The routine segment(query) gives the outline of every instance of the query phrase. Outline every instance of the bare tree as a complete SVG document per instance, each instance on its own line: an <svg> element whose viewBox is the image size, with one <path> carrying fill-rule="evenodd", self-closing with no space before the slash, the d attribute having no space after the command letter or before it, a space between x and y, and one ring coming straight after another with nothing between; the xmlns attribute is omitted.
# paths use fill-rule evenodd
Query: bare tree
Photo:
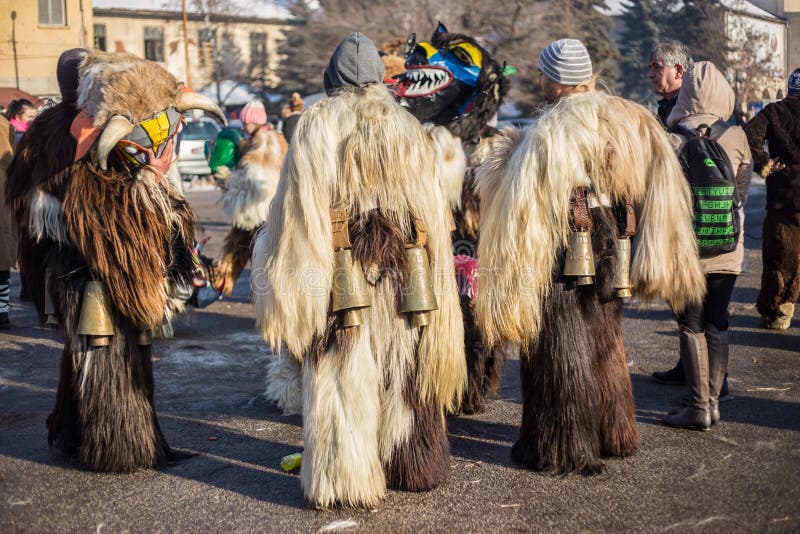
<svg viewBox="0 0 800 534"><path fill-rule="evenodd" d="M313 3L308 0L290 0L289 8L293 16L304 23L289 29L279 50L282 56L280 72L282 90L312 93L322 91L322 74L333 49L345 36L355 31L364 32L379 46L384 42L406 37L415 32L420 40L427 40L440 20L450 31L464 33L474 37L501 63L505 61L517 67L519 73L514 76L509 98L523 111L529 111L542 101L538 81L537 60L539 52L550 40L564 36L562 26L553 22L559 19L559 10L563 9L563 2L538 0L323 0ZM597 10L605 1L572 0L576 23L571 36L588 41L590 52L603 54L614 47L605 31L610 25L606 15ZM598 44L592 51L592 44Z"/></svg>

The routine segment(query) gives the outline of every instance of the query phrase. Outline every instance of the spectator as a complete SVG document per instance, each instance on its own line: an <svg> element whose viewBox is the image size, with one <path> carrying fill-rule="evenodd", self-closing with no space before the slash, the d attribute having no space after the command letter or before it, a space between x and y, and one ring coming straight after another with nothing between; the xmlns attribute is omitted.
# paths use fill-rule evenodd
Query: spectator
<svg viewBox="0 0 800 534"><path fill-rule="evenodd" d="M770 329L784 330L789 328L794 312L794 305L800 293L800 67L791 74L788 83L788 95L783 100L769 104L749 122L745 129L756 167L766 180L767 198L762 237L762 257L763 267L760 293L757 299L757 308L763 319L763 326ZM764 147L764 142L768 143L768 152Z"/></svg>
<svg viewBox="0 0 800 534"><path fill-rule="evenodd" d="M650 80L655 94L662 98L658 102L658 110L657 114L662 124L666 124L666 120L675 104L686 72L693 63L687 47L682 43L678 41L668 39L658 43L650 53L648 76Z"/></svg>
<svg viewBox="0 0 800 534"><path fill-rule="evenodd" d="M562 39L548 44L541 52L538 61L540 84L546 99L550 102L555 102L561 98L593 89L593 82L592 63L586 48L578 39Z"/></svg>
<svg viewBox="0 0 800 534"><path fill-rule="evenodd" d="M304 108L304 103L299 93L292 93L289 104L290 112L288 116L284 118L283 127L283 134L287 142L290 143L298 121Z"/></svg>
<svg viewBox="0 0 800 534"><path fill-rule="evenodd" d="M652 84L654 93L661 97L658 103L657 115L662 124L666 124L667 118L675 105L686 73L693 63L687 47L682 43L678 41L668 39L658 43L651 52L649 65L648 76ZM681 358L672 369L665 371L657 371L652 374L652 379L657 382L669 385L684 385L686 381ZM728 395L727 380L726 379L723 398Z"/></svg>
<svg viewBox="0 0 800 534"><path fill-rule="evenodd" d="M7 170L13 156L13 152L16 142L16 136L13 128L7 118L0 114L0 330L6 330L10 328L9 314L10 310L10 269L16 264L17 254L17 239L16 230L13 221L12 210L6 204L5 192L7 177Z"/></svg>
<svg viewBox="0 0 800 534"><path fill-rule="evenodd" d="M10 102L6 115L15 134L15 138L17 142L27 130L29 124L36 117L37 111L33 103L26 99L20 99Z"/></svg>
<svg viewBox="0 0 800 534"><path fill-rule="evenodd" d="M664 421L668 426L706 430L720 419L718 403L728 365L728 307L737 276L741 273L744 255L744 233L742 229L735 250L701 259L701 264L706 274L707 293L703 303L689 306L677 319L680 331L680 354L690 395L690 403L680 411L667 415ZM721 73L711 62L697 62L689 68L674 107L666 121L668 127L678 126L693 131L702 125L713 125L727 120L732 115L734 104L734 92ZM744 203L752 174L752 158L744 132L739 126L727 126L717 139L729 159L736 178L739 199ZM678 149L687 141L683 135L669 134ZM743 224L743 209L735 214Z"/></svg>

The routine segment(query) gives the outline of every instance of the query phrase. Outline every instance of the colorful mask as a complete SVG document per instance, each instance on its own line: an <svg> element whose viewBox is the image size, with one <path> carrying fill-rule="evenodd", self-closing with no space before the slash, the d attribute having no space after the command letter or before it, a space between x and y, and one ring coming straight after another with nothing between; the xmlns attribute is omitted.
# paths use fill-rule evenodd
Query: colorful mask
<svg viewBox="0 0 800 534"><path fill-rule="evenodd" d="M417 43L414 34L407 42L406 71L397 77L398 81L395 91L402 104L421 121L450 127L456 122L460 123L453 133L463 138L473 138L497 110L503 97L508 90L508 81L505 76L514 72L513 67L502 67L473 39L465 35L449 33L444 25L440 22L430 41Z"/></svg>
<svg viewBox="0 0 800 534"><path fill-rule="evenodd" d="M182 114L173 107L168 109L151 118L134 125L130 133L120 140L118 144L127 160L136 165L147 165L150 152L158 159L162 159L165 148L169 145L168 141L175 135L182 120Z"/></svg>

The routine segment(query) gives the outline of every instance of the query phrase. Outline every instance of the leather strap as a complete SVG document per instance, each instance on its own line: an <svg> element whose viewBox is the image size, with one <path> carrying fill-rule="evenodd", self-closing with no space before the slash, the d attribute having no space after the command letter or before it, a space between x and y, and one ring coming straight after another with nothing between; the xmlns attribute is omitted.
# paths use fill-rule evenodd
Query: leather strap
<svg viewBox="0 0 800 534"><path fill-rule="evenodd" d="M414 217L412 222L414 227L415 233L415 241L410 247L426 247L428 240L428 235L426 227L422 219L420 218Z"/></svg>
<svg viewBox="0 0 800 534"><path fill-rule="evenodd" d="M334 250L347 249L351 247L349 232L349 222L350 218L348 209L337 210L331 209L330 214L332 225L332 238Z"/></svg>
<svg viewBox="0 0 800 534"><path fill-rule="evenodd" d="M570 207L572 218L572 224L580 231L591 231L593 226L588 204L587 191L584 186L573 189L570 200Z"/></svg>

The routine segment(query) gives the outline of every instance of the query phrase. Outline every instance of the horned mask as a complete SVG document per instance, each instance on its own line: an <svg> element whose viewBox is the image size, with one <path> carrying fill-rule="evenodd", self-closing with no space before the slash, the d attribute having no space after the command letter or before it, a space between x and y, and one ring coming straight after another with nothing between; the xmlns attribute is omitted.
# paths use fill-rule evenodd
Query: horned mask
<svg viewBox="0 0 800 534"><path fill-rule="evenodd" d="M107 170L112 161L119 165L135 168L145 165L163 171L169 167L174 157L174 137L179 130L185 112L191 109L206 111L225 124L226 120L221 109L206 97L187 89L159 64L129 54L95 52L86 57L80 67L78 106L81 111L72 124L71 133L77 141L75 161L88 156L103 170Z"/></svg>

